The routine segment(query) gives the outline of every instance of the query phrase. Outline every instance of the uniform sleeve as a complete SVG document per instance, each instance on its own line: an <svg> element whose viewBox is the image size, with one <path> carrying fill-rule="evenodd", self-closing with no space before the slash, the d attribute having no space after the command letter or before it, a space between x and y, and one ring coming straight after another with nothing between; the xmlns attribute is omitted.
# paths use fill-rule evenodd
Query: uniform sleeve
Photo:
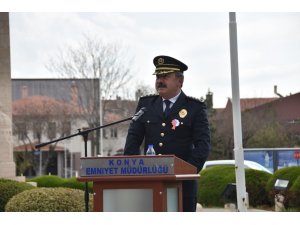
<svg viewBox="0 0 300 225"><path fill-rule="evenodd" d="M197 111L195 118L193 120L193 132L192 130L193 138L193 147L190 158L188 160L189 163L197 167L197 172L200 172L209 154L211 146L210 141L210 132L208 120L207 115L207 110L205 104L201 104L201 105Z"/></svg>
<svg viewBox="0 0 300 225"><path fill-rule="evenodd" d="M144 125L141 121L140 119L136 121L132 121L129 126L128 132L124 149L124 155L139 155L140 153L140 147L143 141L144 137L145 129ZM139 101L139 103L137 107L136 112L138 112L142 106L141 101Z"/></svg>

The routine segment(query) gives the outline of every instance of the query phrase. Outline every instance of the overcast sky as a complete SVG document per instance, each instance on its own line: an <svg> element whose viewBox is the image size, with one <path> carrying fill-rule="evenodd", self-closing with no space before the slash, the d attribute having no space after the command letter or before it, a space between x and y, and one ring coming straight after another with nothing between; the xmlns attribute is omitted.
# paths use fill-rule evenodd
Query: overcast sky
<svg viewBox="0 0 300 225"><path fill-rule="evenodd" d="M76 43L83 39L84 34L101 37L104 41L117 42L128 48L128 55L134 57L133 69L135 81L154 86L155 77L151 75L155 69L152 61L155 56L162 54L175 57L187 64L189 68L185 73L185 79L183 90L186 94L199 98L206 95L209 89L214 95L214 107L223 108L231 94L230 50L229 41L229 14L221 12L209 13L205 12L167 13L150 12L140 13L131 12L123 13L110 13L101 12L97 13L10 13L11 56L12 78L44 78L57 77L44 68L49 59L59 48ZM277 85L279 93L285 96L299 92L300 82L300 13L259 13L236 13L238 36L239 70L240 80L240 98L265 97L275 97L272 86Z"/></svg>

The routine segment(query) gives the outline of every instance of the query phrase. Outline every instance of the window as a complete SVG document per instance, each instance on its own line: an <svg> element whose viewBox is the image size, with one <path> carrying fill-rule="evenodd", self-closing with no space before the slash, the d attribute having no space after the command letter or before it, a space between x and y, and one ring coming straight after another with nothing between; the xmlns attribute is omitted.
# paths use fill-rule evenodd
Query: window
<svg viewBox="0 0 300 225"><path fill-rule="evenodd" d="M69 136L71 133L71 122L63 122L62 127L62 132L63 136Z"/></svg>
<svg viewBox="0 0 300 225"><path fill-rule="evenodd" d="M103 134L102 134L104 139L105 139L109 138L107 136L107 129L103 129Z"/></svg>
<svg viewBox="0 0 300 225"><path fill-rule="evenodd" d="M24 140L26 138L27 134L27 128L26 123L17 123L16 125L17 129L17 133L19 141L20 140Z"/></svg>
<svg viewBox="0 0 300 225"><path fill-rule="evenodd" d="M33 124L33 135L34 139L39 139L37 140L41 139L42 128L41 127L41 123L35 122Z"/></svg>
<svg viewBox="0 0 300 225"><path fill-rule="evenodd" d="M55 138L56 138L56 123L54 122L48 122L48 138L51 140Z"/></svg>
<svg viewBox="0 0 300 225"><path fill-rule="evenodd" d="M112 128L110 129L111 133L111 138L117 138L117 128Z"/></svg>
<svg viewBox="0 0 300 225"><path fill-rule="evenodd" d="M108 129L103 129L103 137L104 139L113 138L117 138L118 135L117 128L112 128Z"/></svg>

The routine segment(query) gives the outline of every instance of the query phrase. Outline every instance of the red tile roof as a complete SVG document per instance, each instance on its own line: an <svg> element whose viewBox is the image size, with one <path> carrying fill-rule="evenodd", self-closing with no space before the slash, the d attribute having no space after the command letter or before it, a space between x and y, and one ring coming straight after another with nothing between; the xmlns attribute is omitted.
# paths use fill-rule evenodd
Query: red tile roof
<svg viewBox="0 0 300 225"><path fill-rule="evenodd" d="M240 99L240 103L241 111L243 111L257 107L279 99L279 98L275 97L277 98L242 98ZM231 99L228 99L228 101L226 105L226 108L230 107L231 108L232 103Z"/></svg>
<svg viewBox="0 0 300 225"><path fill-rule="evenodd" d="M254 108L276 100L280 98L244 98L240 99L240 101L241 111L245 111L245 110Z"/></svg>
<svg viewBox="0 0 300 225"><path fill-rule="evenodd" d="M34 149L35 149L35 145L38 143L36 141L35 143L27 144L16 146L13 148L15 152L22 152L28 150L26 151L30 151ZM54 151L58 152L59 151L64 151L64 147L57 145L56 144ZM43 151L49 151L50 147L50 145L47 145L40 148Z"/></svg>
<svg viewBox="0 0 300 225"><path fill-rule="evenodd" d="M75 106L65 102L56 100L50 97L44 96L31 96L26 98L17 100L13 102L12 111L13 111L13 115L37 115L35 114L44 115L58 115L62 113L66 114L70 113L79 112L79 108Z"/></svg>

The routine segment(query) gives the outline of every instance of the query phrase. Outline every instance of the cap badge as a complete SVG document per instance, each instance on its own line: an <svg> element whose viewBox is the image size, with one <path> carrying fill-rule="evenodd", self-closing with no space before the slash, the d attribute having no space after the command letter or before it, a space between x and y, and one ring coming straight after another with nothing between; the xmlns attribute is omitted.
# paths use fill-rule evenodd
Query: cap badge
<svg viewBox="0 0 300 225"><path fill-rule="evenodd" d="M175 130L178 125L179 127L180 122L176 119L173 119L171 123L172 125L172 129Z"/></svg>
<svg viewBox="0 0 300 225"><path fill-rule="evenodd" d="M187 113L187 110L185 109L181 109L183 110L180 110L179 114L180 118L182 118L186 117Z"/></svg>
<svg viewBox="0 0 300 225"><path fill-rule="evenodd" d="M164 64L164 59L163 58L159 58L158 60L158 64Z"/></svg>

